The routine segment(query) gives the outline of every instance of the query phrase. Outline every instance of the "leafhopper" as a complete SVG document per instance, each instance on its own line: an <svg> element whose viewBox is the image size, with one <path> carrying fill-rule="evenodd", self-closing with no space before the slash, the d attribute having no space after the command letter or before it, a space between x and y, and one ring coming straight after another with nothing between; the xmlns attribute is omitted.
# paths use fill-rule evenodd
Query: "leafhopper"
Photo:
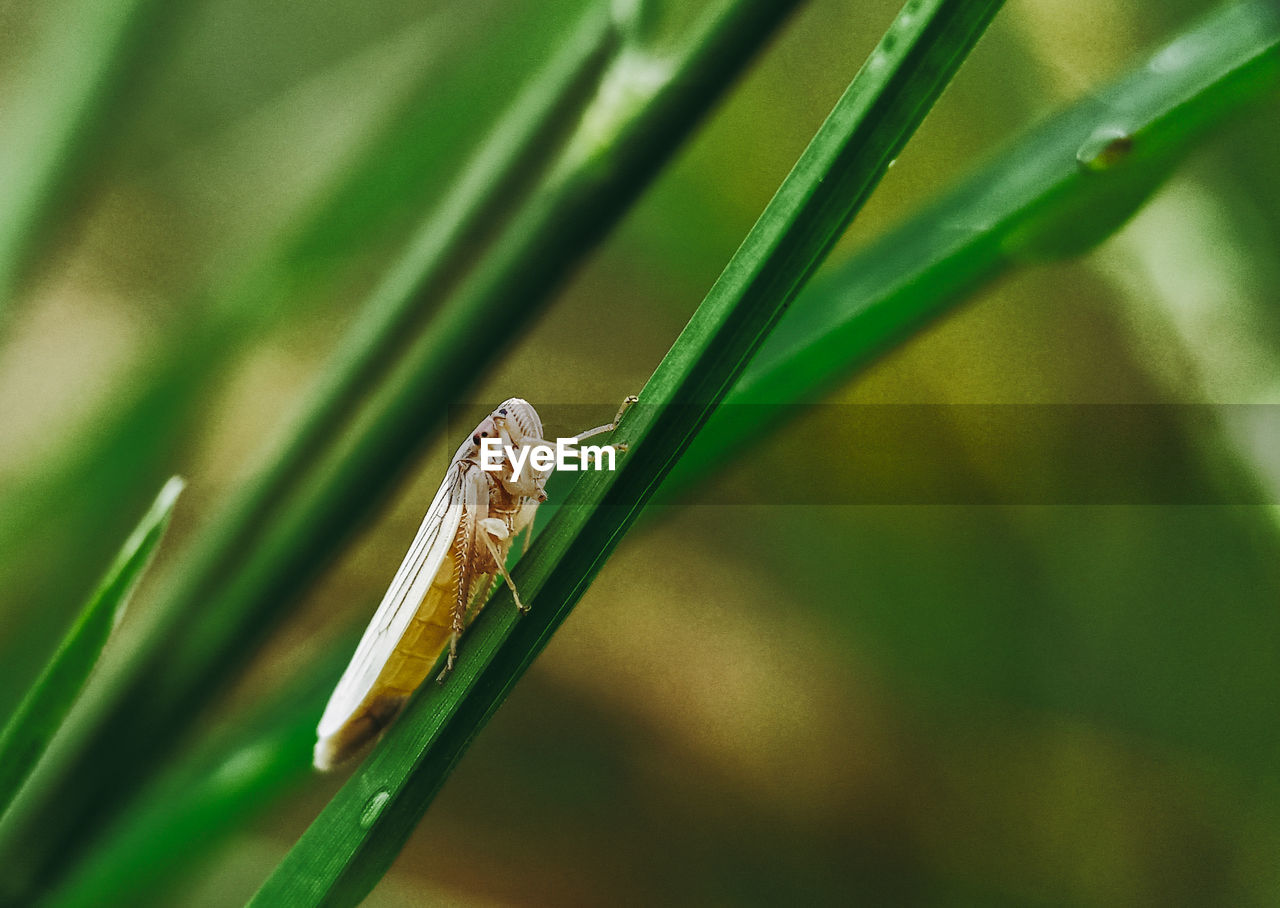
<svg viewBox="0 0 1280 908"><path fill-rule="evenodd" d="M547 453L613 429L634 398L629 396L612 422L555 443L544 440L542 423L534 407L520 397L506 400L485 418L458 449L414 539L319 721L313 765L325 771L350 757L391 723L411 693L424 681L443 650L448 647L447 663L437 679L443 681L452 670L470 606L483 607L495 575L503 576L521 613L527 611L505 566L514 538L531 527L539 503L546 500L545 485L555 465Z"/></svg>

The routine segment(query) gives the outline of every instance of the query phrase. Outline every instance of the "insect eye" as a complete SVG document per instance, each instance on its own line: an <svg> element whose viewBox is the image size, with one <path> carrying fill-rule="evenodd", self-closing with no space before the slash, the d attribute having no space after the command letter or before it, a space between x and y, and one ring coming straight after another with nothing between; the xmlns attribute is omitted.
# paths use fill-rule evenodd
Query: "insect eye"
<svg viewBox="0 0 1280 908"><path fill-rule="evenodd" d="M502 408L497 412L501 416L506 416L507 412L506 408Z"/></svg>

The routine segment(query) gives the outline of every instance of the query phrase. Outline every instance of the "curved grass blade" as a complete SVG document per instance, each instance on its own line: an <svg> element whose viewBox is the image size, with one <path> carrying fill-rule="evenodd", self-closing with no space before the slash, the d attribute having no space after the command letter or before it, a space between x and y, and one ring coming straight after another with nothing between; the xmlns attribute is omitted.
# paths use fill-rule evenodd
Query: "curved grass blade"
<svg viewBox="0 0 1280 908"><path fill-rule="evenodd" d="M4 814L65 718L89 676L112 631L118 623L132 593L159 543L185 481L175 476L165 484L139 525L125 542L115 560L26 697L0 733L0 817Z"/></svg>
<svg viewBox="0 0 1280 908"><path fill-rule="evenodd" d="M505 206L536 177L556 141L572 127L616 40L609 19L594 12L584 17L563 49L499 119L470 162L460 181L422 226L397 269L366 307L361 342L352 346L344 361L325 377L327 383L286 450L237 503L240 510L224 515L224 523L210 532L221 540L231 533L225 523L257 526L304 471L301 467L325 437L340 434L343 421L386 364L394 359L394 350L424 316L423 301L442 291L446 276L457 269L483 231L503 219ZM104 461L125 471L110 486L125 485L130 471L138 473L139 437L161 447L191 415L190 401L217 367L227 349L235 349L258 325L242 316L249 304L262 296L261 280L251 279L215 309L209 324L188 343L160 361L138 400L97 450L99 472ZM83 816L68 811L66 819L77 838L87 831ZM39 811L42 835L53 831L51 812ZM312 231L299 238L302 245L316 244ZM119 774L114 774L108 790L119 793ZM57 849L59 861L69 855L65 844ZM165 414L176 424L156 421L156 413ZM221 565L205 565L206 573L221 570ZM233 555L224 549L219 554L228 561ZM58 803L65 803L65 791L59 791ZM405 291L406 281L419 293Z"/></svg>
<svg viewBox="0 0 1280 908"><path fill-rule="evenodd" d="M1108 88L1076 103L1032 130L958 187L810 286L783 319L712 420L663 486L664 499L694 485L800 410L794 404L816 400L824 392L960 302L976 288L1025 263L1080 254L1113 234L1158 188L1191 147L1212 138L1225 120L1275 95L1280 85L1280 9L1267 0L1227 5L1159 50Z"/></svg>
<svg viewBox="0 0 1280 908"><path fill-rule="evenodd" d="M462 752L570 610L670 468L706 420L801 285L833 245L999 8L1000 2L910 1L832 112L654 374L616 434L631 447L615 472L588 473L516 570L532 614L515 620L505 588L469 630L466 653L446 686L425 685L374 752L316 820L254 898L254 905L350 905L363 898L385 871Z"/></svg>
<svg viewBox="0 0 1280 908"><path fill-rule="evenodd" d="M47 25L37 31L44 37L28 62L32 76L6 106L4 140L0 150L0 323L35 248L35 239L45 232L47 217L75 178L76 168L88 160L94 130L107 122L112 103L138 51L145 46L163 5L152 0L69 0L48 5L36 15L48 16Z"/></svg>
<svg viewBox="0 0 1280 908"><path fill-rule="evenodd" d="M804 354L791 343L801 338L816 345L826 332L841 331L845 321L829 315L824 327L804 321L805 331L792 327L801 311L839 312L843 300L863 300L860 311L880 311L879 330L867 334L888 348L920 328L922 303L893 305L890 296L940 297L939 311L967 292L1024 262L1012 249L1005 255L979 258L978 267L960 268L946 262L971 253L969 243L988 247L977 232L957 236L953 224L975 211L985 211L991 228L1007 237L1017 223L1019 242L1034 250L1052 248L1040 232L1058 231L1061 212L1083 208L1118 212L1114 219L1086 221L1100 240L1123 219L1124 208L1138 202L1126 179L1076 180L1078 137L1093 134L1109 110L1129 111L1135 134L1175 155L1182 146L1173 135L1184 130L1186 144L1201 144L1214 136L1218 121L1271 95L1277 82L1280 24L1259 4L1227 7L1155 54L1157 60L1175 47L1199 48L1201 53L1187 57L1183 80L1170 80L1148 61L1094 97L1082 100L1028 133L965 183L802 292L719 409L661 487L660 497L697 483L712 464L723 465L746 447L726 440L728 430L745 439L768 430L770 408L751 406L756 418L747 425L737 424L733 403L784 405L821 391L830 382L864 365L876 353L851 344L863 336L852 331L839 347L853 355L823 361L802 380L782 380L767 399L743 389L770 387L769 375L785 375L784 363ZM144 843L162 841L177 849L184 833L205 840L209 829L227 828L227 816L241 816L239 790L198 788L192 800L147 798L121 836L111 835L75 879L73 903L91 903L94 892L143 892L152 860ZM315 695L278 714L283 725L252 721L212 759L186 759L174 776L200 780L207 766L228 763L236 753L274 754L290 767L287 775L268 759L247 766L262 778L239 777L257 810L308 772L315 721L341 667L326 659L307 670ZM1039 162L1029 170L1040 179L1010 180L1027 160ZM1191 109L1213 112L1184 124L1176 113ZM167 811L147 806L167 799ZM551 513L556 494L542 509Z"/></svg>
<svg viewBox="0 0 1280 908"><path fill-rule="evenodd" d="M25 654L44 649L27 638L51 636L60 607L87 594L97 577L78 564L65 564L54 577L29 571L30 549L54 538L58 547L90 553L86 563L110 557L110 541L131 528L121 517L152 494L156 476L163 476L207 415L203 402L251 350L317 295L315 288L342 281L353 260L400 230L408 232L415 202L430 194L435 174L460 155L445 143L421 142L422 133L448 122L469 131L484 124L479 114L467 109L477 94L510 97L509 84L499 93L482 81L484 51L508 47L527 31L536 12L514 14L488 33L481 48L447 71L439 58L422 67L410 96L388 112L379 135L341 174L325 178L312 215L260 251L234 274L208 278L207 289L184 301L193 316L139 365L125 387L75 441L44 461L34 474L0 478L0 587L14 588L42 618L0 641L0 665L9 676L26 679L39 669ZM526 191L553 150L554 138L569 131L617 40L606 16L597 11L583 19L534 85L522 92L492 130L498 138L480 142L465 171L464 182L485 187L492 204L479 208L464 191L455 192L434 207L419 239L449 233L441 220L492 228L504 219L513 198ZM446 257L457 271L461 251L482 247L480 230L472 228L469 242L455 243ZM341 70L358 67L348 58L307 78L325 82L340 81ZM14 704L5 697L17 686L0 683L0 713ZM380 45L361 45L357 60L376 54ZM560 73L559 90L548 81ZM547 99L531 109L530 98Z"/></svg>
<svg viewBox="0 0 1280 908"><path fill-rule="evenodd" d="M329 434L295 462L270 472L290 478L287 490L261 480L227 510L230 516L203 538L187 572L157 606L158 621L88 727L45 797L3 843L6 860L25 875L14 883L22 892L42 891L81 850L177 739L224 677L237 669L413 458L447 408L502 350L499 340L517 335L568 272L599 242L799 0L737 0L710 17L679 50L654 61L632 45L619 54L575 135L546 179L518 211L471 276L449 298L427 332L371 382L364 410L329 426ZM421 277L401 268L389 277L388 286L421 302L427 290ZM358 340L362 345L378 332L368 331Z"/></svg>
<svg viewBox="0 0 1280 908"><path fill-rule="evenodd" d="M311 776L316 721L360 636L353 634L344 646L336 646L296 683L278 692L180 760L150 784L45 903L51 907L100 906L106 892L115 904L129 905L172 904L171 885L184 871L215 852L220 841Z"/></svg>

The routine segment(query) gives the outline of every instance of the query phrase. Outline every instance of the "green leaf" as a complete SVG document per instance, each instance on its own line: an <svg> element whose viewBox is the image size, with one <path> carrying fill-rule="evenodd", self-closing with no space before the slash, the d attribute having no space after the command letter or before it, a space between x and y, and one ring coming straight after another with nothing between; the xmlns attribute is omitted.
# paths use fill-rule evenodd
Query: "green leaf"
<svg viewBox="0 0 1280 908"><path fill-rule="evenodd" d="M631 448L615 472L587 473L518 568L516 578L533 613L517 621L506 589L483 611L467 635L464 655L446 686L425 685L368 760L325 809L255 897L254 905L355 905L381 877L462 752L567 615L671 467L710 415L786 306L838 238L983 31L1001 3L910 0L836 106L654 374L615 436Z"/></svg>
<svg viewBox="0 0 1280 908"><path fill-rule="evenodd" d="M267 695L228 726L173 763L151 782L46 903L61 908L100 906L106 892L117 905L168 904L166 885L201 858L208 858L222 839L310 777L316 721L359 638L353 634L330 652L297 682Z"/></svg>
<svg viewBox="0 0 1280 908"><path fill-rule="evenodd" d="M157 606L158 622L82 736L24 827L3 843L17 891L37 891L58 875L168 750L224 679L238 669L420 450L449 406L503 350L501 339L518 336L574 266L599 242L798 1L738 0L713 14L679 49L659 57L634 44L622 47L546 176L517 209L473 270L441 304L437 297L451 285L436 282L454 263L431 259L429 243L415 244L374 295L381 313L440 306L427 330L416 338L408 331L382 359L372 354L384 332L376 315L343 347L355 367L335 369L356 383L335 382L322 389L286 454L250 483L200 537L186 570ZM358 364L374 364L376 375Z"/></svg>
<svg viewBox="0 0 1280 908"><path fill-rule="evenodd" d="M1097 95L1081 100L1027 134L964 183L859 254L807 286L660 489L661 497L691 486L745 449L744 441L767 430L779 415L769 406L731 407L735 403L784 405L816 393L919 328L922 303L892 306L887 298L908 295L946 307L984 283L1025 263L1015 252L975 258L981 269L948 267L946 261L1003 244L983 242L981 232L958 234L952 227L963 212L986 211L992 231L1006 231L1020 221L1052 229L1057 212L1079 208L1116 211L1138 203L1130 182L1114 170L1103 179L1077 179L1079 138L1093 133L1108 110L1129 111L1135 132L1166 148L1172 162L1183 143L1171 137L1185 131L1185 144L1202 145L1216 135L1220 121L1274 92L1279 25L1258 4L1227 7L1153 55L1165 59L1177 48L1200 48L1200 53L1187 56L1182 80L1170 80L1162 69L1147 61ZM108 890L141 897L162 864L166 873L216 830L228 830L249 806L262 811L308 770L315 720L338 672L328 659L307 669L312 697L284 697L290 708L267 707L266 714L280 721L247 719L239 734L220 741L212 756L187 757L168 777L192 780L189 799L166 793L182 791L182 785L156 786L167 794L148 794L119 832L110 836L76 877L69 903L92 903L93 894ZM851 331L829 349L846 355L819 357L818 369L798 373L807 345L819 346L826 334L845 331L840 313L862 300L848 320L855 323L862 312L883 311L885 326L875 333ZM243 761L238 787L201 785L211 766L233 763L241 752L272 756L255 762ZM1041 178L1014 181L1025 159L1037 162L1029 171ZM1018 232L1032 247L1045 248L1030 225ZM165 861L154 860L147 843L166 842ZM1187 123L1174 113L1193 109L1206 112ZM539 512L550 514L558 495ZM756 417L741 425L743 414Z"/></svg>
<svg viewBox="0 0 1280 908"><path fill-rule="evenodd" d="M24 656L33 649L29 637L51 637L59 608L89 592L96 577L78 564L67 565L54 577L32 578L33 550L71 548L91 554L86 563L109 557L112 538L129 530L125 515L152 493L157 476L164 476L201 429L209 397L272 333L295 323L306 305L308 319L324 318L313 307L328 285L342 285L389 236L413 235L408 220L422 221L415 241L421 244L448 234L449 224L471 224L453 250L482 249L484 236L505 220L514 199L525 193L554 149L554 140L570 128L617 41L606 15L594 9L561 44L565 50L534 74L509 111L491 125L480 114L512 96L507 81L485 75L485 59L500 49L510 58L510 45L547 17L532 10L512 15L445 73L439 58L421 66L410 98L387 115L378 136L349 166L317 188L311 214L298 226L259 246L248 261L213 269L200 289L176 304L189 313L135 369L71 444L63 445L28 475L0 475L0 586L16 588L42 618L0 641L0 674L26 682L39 668ZM487 125L498 138L461 153L452 143L422 142L422 133L445 125L467 136ZM459 168L458 158L466 162L459 189L430 207L440 172ZM384 334L411 336L410 324L382 317ZM495 202L480 209L470 202L478 183ZM421 321L435 304L425 296L408 318ZM18 685L0 683L0 711L12 705L5 697ZM495 156L516 159L508 171L493 167ZM542 40L527 54L543 65ZM312 79L335 80L334 69L323 69ZM446 255L454 272L460 269L459 255ZM529 99L543 99L546 107L530 108ZM559 93L546 81L560 75ZM345 58L335 68L340 72L352 64ZM356 319L367 331L373 318ZM365 352L376 361L384 349Z"/></svg>
<svg viewBox="0 0 1280 908"><path fill-rule="evenodd" d="M164 485L148 512L128 539L41 674L0 734L0 817L4 814L43 753L50 739L58 731L89 676L160 541L184 483L180 477L173 477Z"/></svg>
<svg viewBox="0 0 1280 908"><path fill-rule="evenodd" d="M0 144L0 319L32 256L38 238L45 230L52 210L75 182L78 171L90 161L95 131L107 124L124 79L153 28L162 5L152 0L68 0L44 5L36 15L47 16L40 41L28 50L27 69L36 76L23 83L16 95L6 98L4 142Z"/></svg>
<svg viewBox="0 0 1280 908"><path fill-rule="evenodd" d="M812 401L967 298L977 288L1028 262L1078 255L1113 234L1161 184L1190 147L1215 137L1226 119L1274 95L1280 84L1280 19L1273 4L1262 1L1229 4L1164 47L1112 85L1043 122L960 185L814 283L789 311L710 423L664 485L664 499L695 485L801 409L794 404Z"/></svg>

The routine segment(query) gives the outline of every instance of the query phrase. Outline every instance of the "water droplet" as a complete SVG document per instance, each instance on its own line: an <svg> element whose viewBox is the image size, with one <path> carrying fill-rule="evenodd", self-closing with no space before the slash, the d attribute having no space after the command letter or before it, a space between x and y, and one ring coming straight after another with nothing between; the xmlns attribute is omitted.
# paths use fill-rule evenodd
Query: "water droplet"
<svg viewBox="0 0 1280 908"><path fill-rule="evenodd" d="M362 828L368 829L372 826L390 800L391 796L387 790L380 790L369 798L362 809L359 822Z"/></svg>
<svg viewBox="0 0 1280 908"><path fill-rule="evenodd" d="M888 162L886 169L894 167L898 158L895 157Z"/></svg>
<svg viewBox="0 0 1280 908"><path fill-rule="evenodd" d="M1076 160L1081 167L1090 171L1100 171L1109 169L1124 160L1132 150L1134 142L1133 136L1121 128L1109 126L1097 128L1081 145L1076 152Z"/></svg>

